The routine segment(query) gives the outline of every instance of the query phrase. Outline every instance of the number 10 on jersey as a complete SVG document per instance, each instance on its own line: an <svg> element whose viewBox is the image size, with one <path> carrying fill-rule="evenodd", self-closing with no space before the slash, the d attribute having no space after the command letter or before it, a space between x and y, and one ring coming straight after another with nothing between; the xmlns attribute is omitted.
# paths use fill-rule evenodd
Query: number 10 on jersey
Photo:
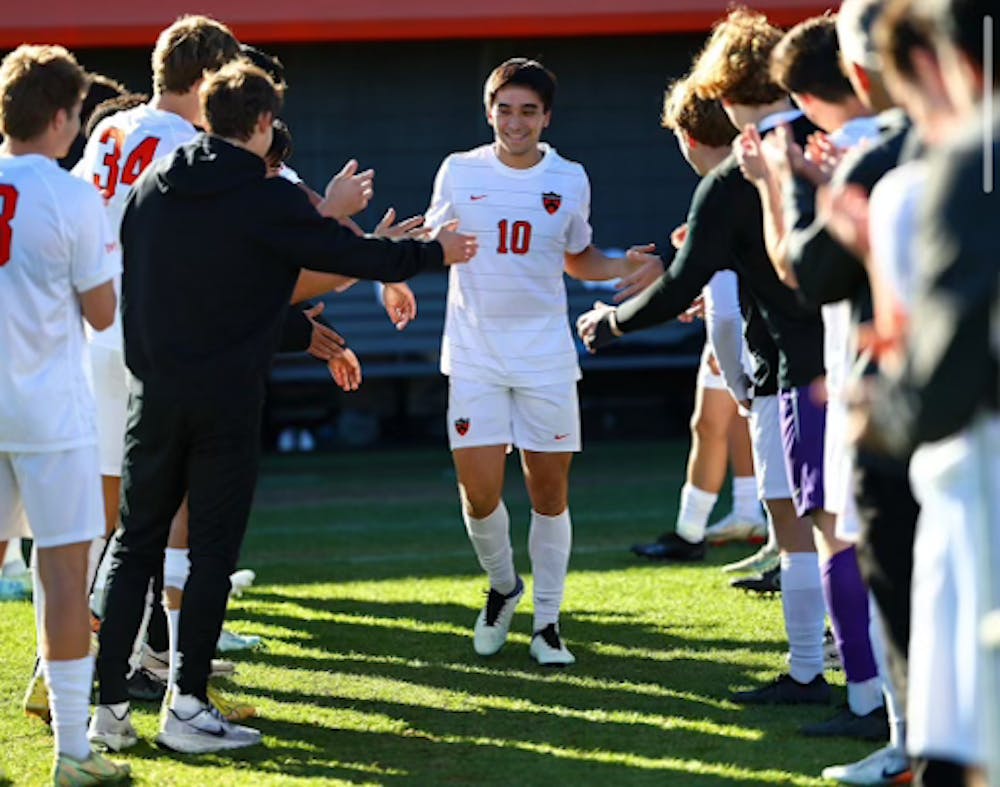
<svg viewBox="0 0 1000 787"><path fill-rule="evenodd" d="M503 254L512 253L522 255L528 253L531 239L532 227L530 223L525 221L516 221L509 225L508 220L504 219L498 222L498 241L497 254Z"/></svg>

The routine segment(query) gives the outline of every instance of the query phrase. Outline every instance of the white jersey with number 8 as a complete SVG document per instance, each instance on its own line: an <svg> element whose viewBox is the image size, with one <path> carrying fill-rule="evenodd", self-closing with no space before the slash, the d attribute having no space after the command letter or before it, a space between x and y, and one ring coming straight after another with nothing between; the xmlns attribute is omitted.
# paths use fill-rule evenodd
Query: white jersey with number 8
<svg viewBox="0 0 1000 787"><path fill-rule="evenodd" d="M447 375L509 386L541 386L580 378L579 364L567 316L567 302L563 273L566 253L577 254L588 248L593 234L589 221L590 185L583 166L560 157L555 150L542 142L543 158L529 169L515 169L500 163L491 144L447 157L439 169L427 218L428 226L437 226L458 218L460 231L477 235L480 251L467 265L451 266L446 321L441 352L441 371Z"/></svg>
<svg viewBox="0 0 1000 787"><path fill-rule="evenodd" d="M111 281L121 271L120 252L95 192L58 167L53 160L36 154L0 157L0 453L64 451L97 443L94 404L86 373L84 332L79 294Z"/></svg>
<svg viewBox="0 0 1000 787"><path fill-rule="evenodd" d="M109 222L115 234L119 233L126 200L136 180L152 162L169 155L196 136L197 130L190 122L175 113L156 109L146 104L108 116L98 124L89 138L82 157L73 169L73 174L93 184L103 196ZM91 343L121 351L124 344L119 311L113 325L105 331L92 333ZM120 278L115 282L116 294L120 296Z"/></svg>

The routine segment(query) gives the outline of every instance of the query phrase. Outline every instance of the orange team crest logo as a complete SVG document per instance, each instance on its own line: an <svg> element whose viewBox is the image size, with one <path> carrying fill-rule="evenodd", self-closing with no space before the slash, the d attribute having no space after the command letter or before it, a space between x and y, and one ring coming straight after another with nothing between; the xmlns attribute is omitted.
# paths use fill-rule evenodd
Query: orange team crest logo
<svg viewBox="0 0 1000 787"><path fill-rule="evenodd" d="M558 210L561 204L562 195L551 192L547 192L542 194L542 198L543 206L550 215L555 214Z"/></svg>
<svg viewBox="0 0 1000 787"><path fill-rule="evenodd" d="M467 418L459 418L454 421L455 428L459 436L464 436L468 433L470 426L470 420Z"/></svg>

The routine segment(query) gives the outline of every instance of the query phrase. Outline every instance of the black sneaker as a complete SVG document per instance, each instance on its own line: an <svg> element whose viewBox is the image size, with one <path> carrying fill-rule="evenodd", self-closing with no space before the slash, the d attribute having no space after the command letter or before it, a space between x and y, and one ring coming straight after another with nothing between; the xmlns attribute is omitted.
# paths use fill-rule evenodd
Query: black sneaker
<svg viewBox="0 0 1000 787"><path fill-rule="evenodd" d="M735 703L764 705L787 704L829 704L831 697L831 688L822 675L818 675L806 685L797 681L788 674L782 674L772 682L756 689L731 693L731 698Z"/></svg>
<svg viewBox="0 0 1000 787"><path fill-rule="evenodd" d="M835 716L828 720L823 722L807 725L800 728L800 734L811 737L843 737L875 742L887 741L889 737L889 729L886 711L884 707L879 707L865 715L859 715L852 712L848 706L843 706Z"/></svg>
<svg viewBox="0 0 1000 787"><path fill-rule="evenodd" d="M163 700L166 690L166 681L160 679L146 668L140 666L127 678L127 691L130 699L143 702L159 702Z"/></svg>
<svg viewBox="0 0 1000 787"><path fill-rule="evenodd" d="M765 594L780 593L781 589L780 570L780 566L772 569L756 577L750 577L734 580L730 582L731 587L755 593Z"/></svg>
<svg viewBox="0 0 1000 787"><path fill-rule="evenodd" d="M704 561L706 554L706 548L704 539L697 542L690 542L673 532L669 532L659 537L656 542L648 544L636 544L631 547L631 551L638 556L654 560L689 562Z"/></svg>

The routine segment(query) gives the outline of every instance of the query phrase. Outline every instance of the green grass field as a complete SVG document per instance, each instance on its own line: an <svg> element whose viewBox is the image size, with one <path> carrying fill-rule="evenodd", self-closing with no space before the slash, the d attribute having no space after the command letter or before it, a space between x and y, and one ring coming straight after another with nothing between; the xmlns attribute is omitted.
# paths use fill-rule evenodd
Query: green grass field
<svg viewBox="0 0 1000 787"><path fill-rule="evenodd" d="M162 752L153 745L158 709L142 708L134 715L143 741L126 754L139 783L153 785L561 785L820 785L823 766L858 759L873 748L859 742L806 739L796 734L798 726L833 714L825 708L750 708L728 702L727 690L770 678L785 665L780 602L734 592L716 566L747 552L739 547L716 548L705 565L680 567L640 563L627 552L628 544L657 535L673 520L687 446L679 443L593 443L574 465L571 502L576 538L561 627L578 664L563 671L541 670L528 656L531 615L530 592L520 606L507 647L488 661L473 654L470 631L486 587L462 527L449 457L445 450L374 452L266 459L241 564L258 572L257 584L229 608L232 629L263 636L267 649L238 655L238 675L226 688L258 706L265 745L230 756L185 757ZM44 784L51 766L51 738L46 727L22 715L19 704L33 658L32 611L27 603L5 603L0 610L0 758L0 783ZM506 493L519 571L529 573L526 551L528 507L516 462L511 459ZM843 673L827 673L842 696Z"/></svg>

